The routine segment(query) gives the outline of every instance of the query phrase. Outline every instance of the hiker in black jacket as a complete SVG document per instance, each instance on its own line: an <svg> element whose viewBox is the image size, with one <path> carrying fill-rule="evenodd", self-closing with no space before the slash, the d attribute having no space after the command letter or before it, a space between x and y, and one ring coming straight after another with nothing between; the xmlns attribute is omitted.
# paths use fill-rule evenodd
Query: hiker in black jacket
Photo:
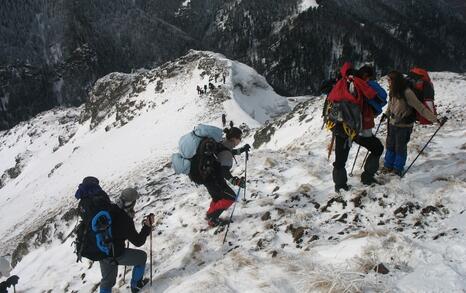
<svg viewBox="0 0 466 293"><path fill-rule="evenodd" d="M112 288L115 284L118 271L118 265L130 266L134 266L131 281L131 292L138 292L147 282L143 278L147 256L146 252L138 249L125 248L125 241L128 240L137 247L143 246L150 232L154 222L154 215L152 214L145 218L143 222L143 226L139 234L136 230L133 219L134 213L133 209L137 199L139 196L136 190L129 188L123 191L119 203L120 207L116 205L112 205L110 212L112 219L112 235L115 257L110 257L106 259L99 261L102 275L100 289L100 293L111 293Z"/></svg>
<svg viewBox="0 0 466 293"><path fill-rule="evenodd" d="M239 149L235 149L241 141L242 135L242 131L236 127L225 128L226 137L222 142L223 147L224 149L217 154L217 162L218 164L213 176L210 177L204 184L212 198L212 201L206 215L209 226L213 227L226 224L226 221L219 218L221 213L230 207L236 199L236 194L227 183L228 180L232 185L244 188L245 184L245 180L244 177L240 178L232 175L231 170L233 163L234 156L250 150L250 146L247 144Z"/></svg>

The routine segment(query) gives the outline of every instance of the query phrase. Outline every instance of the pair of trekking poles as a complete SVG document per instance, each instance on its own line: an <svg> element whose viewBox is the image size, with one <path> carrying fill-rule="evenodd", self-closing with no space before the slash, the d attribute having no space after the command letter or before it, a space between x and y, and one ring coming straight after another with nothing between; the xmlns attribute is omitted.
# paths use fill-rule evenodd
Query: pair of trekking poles
<svg viewBox="0 0 466 293"><path fill-rule="evenodd" d="M351 178L353 175L353 171L358 157L361 146L359 144L357 151L352 167L351 171L349 175ZM382 119L381 118L375 133L374 136L376 136L379 130L382 123ZM361 167L361 169L364 165L366 161L369 154L369 151L367 151L362 164Z"/></svg>
<svg viewBox="0 0 466 293"><path fill-rule="evenodd" d="M403 178L409 170L414 164L415 162L418 158L423 152L438 132L443 126L446 122L446 120L444 120L439 126L434 133L423 147L418 153L414 160L412 161L406 170L402 173L401 178ZM351 177L353 176L353 172L357 159L361 146L359 145L353 164L351 171L349 175ZM382 119L381 118L375 133L374 136L376 136L379 130L382 123ZM361 166L362 169L363 167L369 154L369 150L365 156L363 162ZM389 122L389 120L387 120L387 125Z"/></svg>
<svg viewBox="0 0 466 293"><path fill-rule="evenodd" d="M236 192L235 202L233 206L233 209L230 215L225 234L223 240L222 245L224 245L229 229L235 209L239 196L240 198L241 187L239 187L237 193ZM153 233L152 228L152 223L151 221L150 238L150 287L152 287L153 271L153 267L152 246L152 242L153 236L152 238ZM245 162L245 177L244 175L245 186L243 190L244 191L243 196L243 201L246 201L246 190L247 170L247 166L249 158L249 153L250 152L246 151ZM126 265L124 268L123 282L125 283L126 277ZM127 248L129 248L129 241L127 244Z"/></svg>
<svg viewBox="0 0 466 293"><path fill-rule="evenodd" d="M225 233L222 244L223 246L225 243L226 239L229 229L232 219L235 210L236 204L236 203L240 197L241 187L239 187L237 193L236 192L235 202L233 206L232 212L231 212L230 216ZM245 185L243 191L244 191L243 196L243 201L246 201L246 191L247 169L247 165L249 158L249 153L250 152L246 151L245 162L245 174L244 179Z"/></svg>
<svg viewBox="0 0 466 293"><path fill-rule="evenodd" d="M153 271L153 256L152 252L153 234L153 224L151 220L150 222L150 254L150 287L152 287ZM124 266L123 283L127 282L126 281L126 270L127 266ZM127 248L129 248L129 242L128 240L126 247ZM154 214L150 213L148 217L150 217Z"/></svg>

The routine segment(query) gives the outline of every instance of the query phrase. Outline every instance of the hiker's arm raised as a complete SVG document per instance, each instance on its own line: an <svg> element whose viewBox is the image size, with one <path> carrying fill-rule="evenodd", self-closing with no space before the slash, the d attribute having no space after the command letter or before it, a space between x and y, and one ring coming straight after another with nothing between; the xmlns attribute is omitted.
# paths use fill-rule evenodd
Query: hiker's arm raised
<svg viewBox="0 0 466 293"><path fill-rule="evenodd" d="M150 233L150 227L146 225L144 225L139 233L138 233L135 228L134 223L130 218L131 223L128 223L128 239L131 243L137 247L138 247L142 246L145 242L147 237Z"/></svg>

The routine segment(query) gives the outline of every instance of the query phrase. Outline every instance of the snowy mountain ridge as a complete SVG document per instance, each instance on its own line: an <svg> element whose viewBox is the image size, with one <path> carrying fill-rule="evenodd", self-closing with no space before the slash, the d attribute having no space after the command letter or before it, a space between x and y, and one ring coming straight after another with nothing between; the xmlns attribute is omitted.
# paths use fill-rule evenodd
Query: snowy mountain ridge
<svg viewBox="0 0 466 293"><path fill-rule="evenodd" d="M329 133L322 129L321 110L323 100L318 97L295 98L301 101L290 112L284 98L275 94L270 86L250 68L212 53L192 52L186 56L159 68L127 75L112 74L99 81L93 89L91 102L79 108L59 109L43 113L32 120L0 134L0 163L3 186L0 190L0 212L4 215L0 230L3 237L0 254L12 253L16 265L13 272L21 276L19 292L95 292L101 277L98 265L87 261L77 264L71 246L73 239L69 235L77 221L73 193L83 176L93 175L102 180L104 189L114 196L127 186L136 186L143 196L137 206L136 223L140 223L143 216L151 212L159 219L154 238L154 285L143 292L384 292L460 292L466 288L466 246L464 222L466 145L464 119L466 76L452 73L433 73L438 111L450 118L407 176L402 180L389 176L380 176L385 185L368 188L359 183L361 152L351 183L355 188L338 196L334 193L326 147L330 139ZM179 137L200 122L219 124L223 112L251 134L243 140L254 145L248 165L248 202L238 202L226 245L222 246L223 233L217 234L207 228L204 216L210 199L204 187L192 184L186 176L174 176L167 159L176 149ZM437 126L416 126L409 148L409 159L413 158ZM216 87L206 95L197 95L196 86L208 84L209 80ZM242 157L232 173L240 175L245 165ZM119 286L113 292L128 292L127 286L121 284L122 275L120 267ZM348 164L352 163L356 147L352 147ZM385 137L386 131L383 125L379 137ZM225 85L222 79L222 72L227 72Z"/></svg>
<svg viewBox="0 0 466 293"><path fill-rule="evenodd" d="M64 199L67 209L73 201L72 196L76 184L72 182L91 173L102 179L105 188L108 182L116 182L129 174L142 172L165 163L176 147L179 137L190 130L199 122L212 123L219 125L224 108L233 114L228 119L245 122L252 127L258 127L267 120L289 110L286 99L277 95L264 79L249 67L226 59L220 55L207 52L193 51L188 55L154 70L131 74L113 73L101 79L92 90L90 102L79 108L53 110L41 114L29 122L23 123L3 134L0 139L1 203L2 209L16 212L9 214L0 230L6 244L15 237L24 226L35 226L37 210L41 207L50 213L61 213ZM196 94L196 85L216 84L207 94L200 95ZM219 78L214 75L225 73L225 84ZM37 225L42 226L43 221L38 221ZM68 178L72 174L77 178Z"/></svg>

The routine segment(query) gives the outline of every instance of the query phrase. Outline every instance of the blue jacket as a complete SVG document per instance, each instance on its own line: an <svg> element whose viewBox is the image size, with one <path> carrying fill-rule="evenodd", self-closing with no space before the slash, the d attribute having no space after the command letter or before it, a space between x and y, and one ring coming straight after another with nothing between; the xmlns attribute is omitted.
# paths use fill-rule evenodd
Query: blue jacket
<svg viewBox="0 0 466 293"><path fill-rule="evenodd" d="M367 100L367 103L372 107L374 111L374 115L377 116L381 114L382 112L383 107L387 104L387 93L380 85L377 81L373 80L370 80L367 82L369 86L377 92L377 96L373 99Z"/></svg>

